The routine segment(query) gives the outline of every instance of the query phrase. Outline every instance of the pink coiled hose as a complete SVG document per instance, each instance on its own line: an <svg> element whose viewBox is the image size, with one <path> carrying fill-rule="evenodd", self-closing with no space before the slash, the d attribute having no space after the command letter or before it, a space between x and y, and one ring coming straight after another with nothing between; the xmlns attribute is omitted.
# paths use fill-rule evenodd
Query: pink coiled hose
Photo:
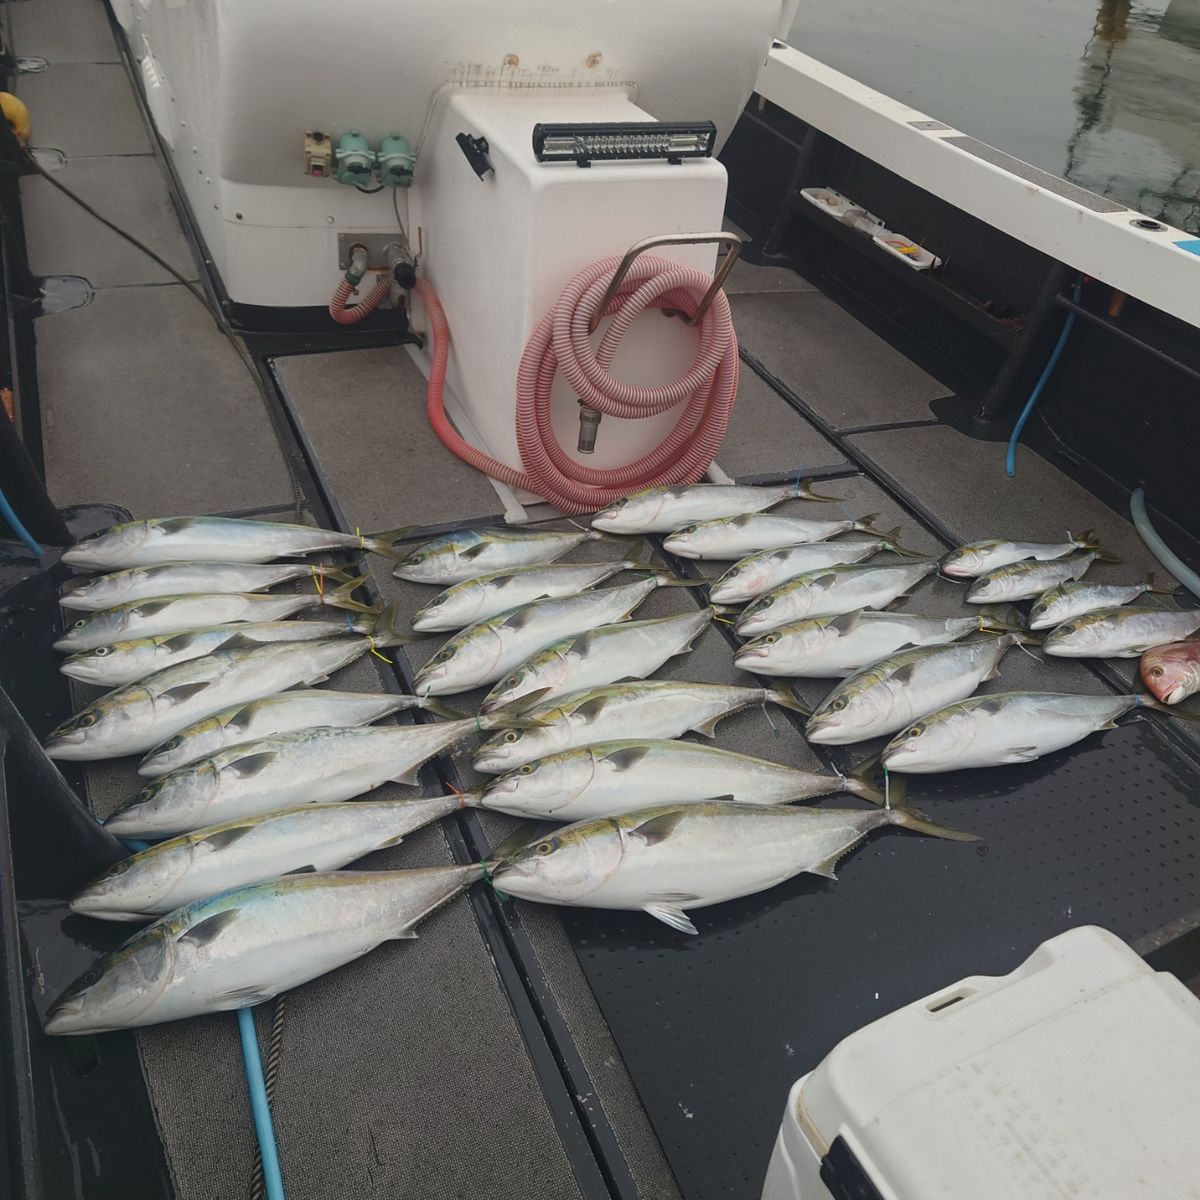
<svg viewBox="0 0 1200 1200"><path fill-rule="evenodd" d="M523 472L507 466L462 439L446 417L443 394L449 348L449 330L444 311L430 283L419 278L414 289L427 310L432 338L432 363L427 392L427 416L441 441L464 462L506 484L527 489L566 513L590 512L641 488L698 482L707 470L724 438L738 385L738 350L727 298L720 289L697 327L698 351L688 371L670 383L652 387L633 386L615 378L608 372L623 335L647 308L673 309L691 316L713 281L709 275L659 257L637 258L604 313L613 318L594 352L589 341L589 322L621 261L617 256L598 261L576 275L532 334L523 352L517 376L516 431ZM687 401L677 422L662 443L633 463L612 469L592 469L574 460L560 447L551 424L550 397L553 380L560 369L581 403L611 417L647 418Z"/></svg>
<svg viewBox="0 0 1200 1200"><path fill-rule="evenodd" d="M354 305L347 306L347 302L354 291L356 284L352 280L344 278L338 285L330 301L329 312L332 318L340 324L347 325L359 322L377 307L390 293L390 281L387 273L380 273L377 277L375 284L367 296Z"/></svg>

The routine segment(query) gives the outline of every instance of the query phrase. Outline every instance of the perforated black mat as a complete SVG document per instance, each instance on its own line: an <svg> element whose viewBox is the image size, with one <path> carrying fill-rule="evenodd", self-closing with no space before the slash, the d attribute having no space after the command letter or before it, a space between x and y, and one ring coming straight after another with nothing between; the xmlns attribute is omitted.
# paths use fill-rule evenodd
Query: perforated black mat
<svg viewBox="0 0 1200 1200"><path fill-rule="evenodd" d="M563 909L568 933L686 1197L757 1197L789 1087L843 1038L866 1023L968 974L1007 974L1041 941L1076 925L1096 923L1132 941L1200 909L1195 857L1200 838L1200 770L1148 727L1150 716L1027 766L912 779L910 796L935 819L983 836L978 845L945 842L887 829L875 834L841 866L836 884L805 875L767 893L693 913L701 937L689 939L640 914Z"/></svg>

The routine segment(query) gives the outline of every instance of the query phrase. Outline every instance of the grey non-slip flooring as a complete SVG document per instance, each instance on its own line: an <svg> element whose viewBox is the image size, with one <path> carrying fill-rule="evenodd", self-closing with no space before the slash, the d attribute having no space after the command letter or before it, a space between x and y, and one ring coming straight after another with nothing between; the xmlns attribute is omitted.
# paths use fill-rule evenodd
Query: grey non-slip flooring
<svg viewBox="0 0 1200 1200"><path fill-rule="evenodd" d="M290 995L276 1113L283 1166L292 1194L305 1197L569 1197L579 1193L483 938L465 901L431 918L416 941L391 945ZM98 291L89 307L38 321L38 357L51 488L57 502L116 501L140 515L225 510L289 501L288 479L257 390L208 316L183 289L34 178L21 185L35 272L86 274ZM492 487L441 448L425 422L423 380L403 349L382 349L279 358L274 365L347 519L365 530L490 517L501 508ZM49 58L49 71L20 81L36 120L34 144L62 148L70 159L60 178L148 241L189 276L196 273L97 0L38 0L13 6L17 50ZM948 391L795 274L742 262L729 279L735 322L744 348L838 429L930 418L929 403ZM1149 566L1125 522L1032 453L1022 453L1017 483L1004 480L1000 449L939 427L862 434L854 445L963 536L1046 537L1091 526L1127 560L1109 577L1137 577ZM254 1150L234 1021L218 1016L140 1034L145 1071L181 1200L238 1200L246 1194ZM522 919L645 1200L667 1200L678 1193L632 1084L554 911L523 905ZM839 463L838 450L752 372L744 368L738 403L719 462L733 476L789 473ZM819 762L783 714L755 708L722 723L717 744L813 769ZM944 548L874 483L860 475L827 481L821 489L842 498L821 513L876 514L879 527L901 526L904 543L932 555ZM1032 686L1099 691L1104 685L1081 663L1045 663L1012 649L993 688ZM664 673L676 678L743 683L724 635L715 628ZM366 865L426 865L450 861L444 834L432 826ZM128 763L91 772L90 799L104 813L135 785ZM903 603L913 612L961 612L961 588L932 578ZM385 559L371 560L382 593L411 612L432 590L395 581ZM679 588L652 593L638 616L684 611L701 599ZM330 681L339 688L380 688L377 664L363 661ZM414 669L438 648L436 638L400 650ZM624 547L592 542L574 557L612 557ZM456 772L469 784L471 742L452 757ZM512 822L489 815L484 826L495 840ZM825 686L808 683L803 698L817 700Z"/></svg>

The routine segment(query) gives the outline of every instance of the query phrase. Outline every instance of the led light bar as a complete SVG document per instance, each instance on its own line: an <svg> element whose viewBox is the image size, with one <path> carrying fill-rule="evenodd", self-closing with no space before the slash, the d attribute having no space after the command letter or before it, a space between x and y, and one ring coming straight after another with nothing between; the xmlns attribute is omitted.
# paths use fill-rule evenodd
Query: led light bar
<svg viewBox="0 0 1200 1200"><path fill-rule="evenodd" d="M716 127L711 121L698 122L624 122L606 123L536 124L533 131L533 152L538 162L574 162L581 167L588 167L592 162L664 159L671 163L679 163L685 158L711 157L715 143Z"/></svg>

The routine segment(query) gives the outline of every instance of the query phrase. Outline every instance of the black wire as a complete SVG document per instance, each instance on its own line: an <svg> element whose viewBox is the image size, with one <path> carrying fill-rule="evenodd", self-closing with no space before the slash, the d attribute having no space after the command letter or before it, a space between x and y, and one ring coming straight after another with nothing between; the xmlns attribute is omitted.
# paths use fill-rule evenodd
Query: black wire
<svg viewBox="0 0 1200 1200"><path fill-rule="evenodd" d="M355 185L356 190L363 194L368 195L377 194L383 190L383 185L381 184L372 189L368 189L364 188L360 185Z"/></svg>

